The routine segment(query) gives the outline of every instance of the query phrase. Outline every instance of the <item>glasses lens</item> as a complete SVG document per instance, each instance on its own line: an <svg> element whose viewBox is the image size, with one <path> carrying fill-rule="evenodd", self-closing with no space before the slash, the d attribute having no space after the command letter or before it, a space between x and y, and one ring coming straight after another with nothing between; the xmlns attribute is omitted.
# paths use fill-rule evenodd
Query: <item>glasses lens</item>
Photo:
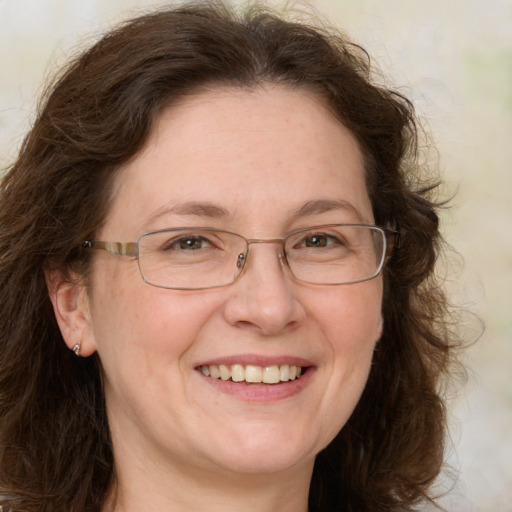
<svg viewBox="0 0 512 512"><path fill-rule="evenodd" d="M239 265L240 255L247 256L248 243L241 235L216 229L177 228L146 233L139 238L139 266L144 280L150 284L160 287L178 289L200 289L223 286L233 283L240 273L243 265ZM297 279L314 284L346 284L368 280L378 275L382 268L386 251L386 235L384 230L376 227L357 225L331 225L295 231L284 240L284 249L290 269Z"/></svg>
<svg viewBox="0 0 512 512"><path fill-rule="evenodd" d="M293 233L286 239L285 250L290 269L297 278L304 281L317 284L345 284L367 280L376 276L380 271L383 265L386 243L385 232L379 228L354 225L333 225L303 230Z"/></svg>
<svg viewBox="0 0 512 512"><path fill-rule="evenodd" d="M247 244L244 238L238 235L220 230L179 228L146 233L139 238L139 264L144 280L149 283L161 287L179 289L199 289L226 285L232 283L240 272L237 260L239 254L247 254Z"/></svg>

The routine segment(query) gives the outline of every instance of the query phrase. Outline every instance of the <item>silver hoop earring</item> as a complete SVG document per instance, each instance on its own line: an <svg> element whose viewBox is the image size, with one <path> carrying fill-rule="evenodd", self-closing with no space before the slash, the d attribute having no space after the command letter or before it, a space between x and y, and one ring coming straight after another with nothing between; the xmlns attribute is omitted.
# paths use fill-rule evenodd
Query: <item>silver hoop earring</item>
<svg viewBox="0 0 512 512"><path fill-rule="evenodd" d="M79 357L80 357L81 342L78 342L73 348L72 350L78 358Z"/></svg>

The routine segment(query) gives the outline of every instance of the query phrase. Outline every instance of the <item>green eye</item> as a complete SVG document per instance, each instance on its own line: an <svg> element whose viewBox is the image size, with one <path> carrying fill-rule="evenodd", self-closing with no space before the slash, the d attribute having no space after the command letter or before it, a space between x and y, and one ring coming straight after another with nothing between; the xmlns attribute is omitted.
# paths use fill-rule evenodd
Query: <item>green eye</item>
<svg viewBox="0 0 512 512"><path fill-rule="evenodd" d="M329 243L328 237L324 235L311 235L305 239L304 243L306 247L324 247L328 245Z"/></svg>
<svg viewBox="0 0 512 512"><path fill-rule="evenodd" d="M342 240L335 236L321 233L317 233L313 234L310 234L304 238L302 242L298 245L307 248L322 248L331 247L337 245L343 245Z"/></svg>
<svg viewBox="0 0 512 512"><path fill-rule="evenodd" d="M200 237L190 237L188 238L183 238L179 239L177 243L180 249L188 250L194 250L203 248L206 242L204 238Z"/></svg>
<svg viewBox="0 0 512 512"><path fill-rule="evenodd" d="M202 236L196 235L191 235L189 236L183 236L178 238L174 238L168 241L162 245L162 251L197 251L203 249L208 249L214 246L209 240Z"/></svg>

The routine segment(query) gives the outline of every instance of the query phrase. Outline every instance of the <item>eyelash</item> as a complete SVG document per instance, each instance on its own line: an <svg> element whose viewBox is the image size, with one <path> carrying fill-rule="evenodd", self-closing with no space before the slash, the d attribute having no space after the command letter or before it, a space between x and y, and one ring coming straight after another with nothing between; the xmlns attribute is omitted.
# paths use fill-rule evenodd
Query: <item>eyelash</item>
<svg viewBox="0 0 512 512"><path fill-rule="evenodd" d="M327 247L335 245L345 245L345 242L338 236L333 235L328 233L308 233L307 236L303 237L297 245L301 245L306 244L316 238L322 239L322 238L326 240L326 245L317 246L313 245L307 246L308 247L316 248L321 247Z"/></svg>
<svg viewBox="0 0 512 512"><path fill-rule="evenodd" d="M183 242L187 243L188 241L197 242L206 243L208 247L206 248L215 248L215 245L212 241L201 235L190 234L192 235L180 236L179 238L175 238L168 241L162 245L162 250L167 251L172 250L176 250L176 246L179 250L186 251L191 250L189 251L198 250L190 246L180 246ZM202 249L206 247L201 247L198 249Z"/></svg>

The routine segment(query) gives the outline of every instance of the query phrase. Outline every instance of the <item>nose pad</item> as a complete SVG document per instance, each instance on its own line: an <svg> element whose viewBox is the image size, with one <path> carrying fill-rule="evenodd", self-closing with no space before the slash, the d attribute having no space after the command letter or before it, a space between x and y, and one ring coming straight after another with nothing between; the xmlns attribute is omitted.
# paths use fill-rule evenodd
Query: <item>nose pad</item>
<svg viewBox="0 0 512 512"><path fill-rule="evenodd" d="M284 267L288 267L289 268L288 260L286 255L284 252L280 252L278 256L282 266Z"/></svg>
<svg viewBox="0 0 512 512"><path fill-rule="evenodd" d="M248 254L249 250L245 254L243 253L239 253L237 257L237 259L236 266L239 272L239 276L241 274L244 268L248 258ZM285 253L281 251L278 255L278 257L280 262L283 267L288 267L289 269L289 265L288 260Z"/></svg>
<svg viewBox="0 0 512 512"><path fill-rule="evenodd" d="M239 270L241 271L243 268L247 259L245 254L241 253L237 255L237 261L236 265Z"/></svg>

